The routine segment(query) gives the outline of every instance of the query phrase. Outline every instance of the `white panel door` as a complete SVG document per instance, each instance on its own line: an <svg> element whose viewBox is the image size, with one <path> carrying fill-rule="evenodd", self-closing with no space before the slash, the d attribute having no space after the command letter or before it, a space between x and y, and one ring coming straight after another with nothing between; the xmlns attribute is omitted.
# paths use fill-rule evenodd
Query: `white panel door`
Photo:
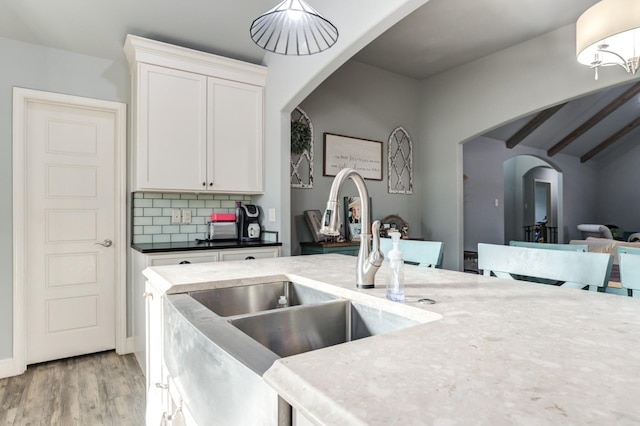
<svg viewBox="0 0 640 426"><path fill-rule="evenodd" d="M116 240L115 186L116 116L112 113L87 107L32 101L27 104L25 115L26 191L26 354L27 364L111 349L115 347L115 250L107 240Z"/></svg>
<svg viewBox="0 0 640 426"><path fill-rule="evenodd" d="M208 77L208 124L207 133L210 162L208 172L211 181L208 189L220 191L258 193L263 191L263 88L243 83Z"/></svg>

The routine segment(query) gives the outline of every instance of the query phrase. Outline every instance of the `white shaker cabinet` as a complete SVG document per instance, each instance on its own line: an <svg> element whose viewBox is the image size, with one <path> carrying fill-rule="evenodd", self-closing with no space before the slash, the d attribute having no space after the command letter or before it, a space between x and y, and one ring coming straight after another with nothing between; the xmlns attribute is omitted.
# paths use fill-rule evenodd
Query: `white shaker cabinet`
<svg viewBox="0 0 640 426"><path fill-rule="evenodd" d="M135 190L152 190L159 189L174 191L203 190L207 177L207 76L142 63L137 66L137 108L135 149L133 159Z"/></svg>
<svg viewBox="0 0 640 426"><path fill-rule="evenodd" d="M130 64L132 76L132 191L212 192L221 193L257 194L263 192L263 96L266 73L265 67L129 35L126 40L124 49Z"/></svg>

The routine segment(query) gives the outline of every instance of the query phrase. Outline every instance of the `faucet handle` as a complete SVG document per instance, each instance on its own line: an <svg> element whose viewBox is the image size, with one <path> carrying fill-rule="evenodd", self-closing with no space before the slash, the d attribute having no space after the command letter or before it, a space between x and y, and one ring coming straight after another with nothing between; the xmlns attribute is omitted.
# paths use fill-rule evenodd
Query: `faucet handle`
<svg viewBox="0 0 640 426"><path fill-rule="evenodd" d="M370 257L372 265L373 264L381 265L383 258L384 260L384 255L380 249L380 232L381 224L379 220L375 220L371 226L372 238L372 249Z"/></svg>

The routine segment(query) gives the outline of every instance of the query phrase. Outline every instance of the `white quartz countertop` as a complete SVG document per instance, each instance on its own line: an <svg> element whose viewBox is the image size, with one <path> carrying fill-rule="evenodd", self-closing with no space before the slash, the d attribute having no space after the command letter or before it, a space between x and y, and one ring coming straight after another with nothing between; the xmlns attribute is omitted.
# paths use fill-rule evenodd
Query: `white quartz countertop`
<svg viewBox="0 0 640 426"><path fill-rule="evenodd" d="M465 273L405 266L406 303L400 304L384 300L386 261L376 275L376 289L360 290L355 287L355 257L332 254L246 261L154 267L145 270L145 275L168 294L193 290L263 281L265 277L290 280L331 290L342 296L415 314L420 308L427 323L406 329L281 359L268 370L264 378L284 399L314 423L335 425L358 424L382 425L554 424L640 424L640 299L494 278ZM416 301L421 298L432 298L437 304L423 305Z"/></svg>

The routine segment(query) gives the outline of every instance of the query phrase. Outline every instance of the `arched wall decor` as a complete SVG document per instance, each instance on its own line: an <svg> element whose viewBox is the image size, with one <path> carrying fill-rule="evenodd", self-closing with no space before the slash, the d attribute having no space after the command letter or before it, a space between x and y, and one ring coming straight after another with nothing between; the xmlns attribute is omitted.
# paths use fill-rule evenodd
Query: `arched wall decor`
<svg viewBox="0 0 640 426"><path fill-rule="evenodd" d="M313 150L314 144L313 125L308 115L301 108L297 107L291 112L291 118L292 126L296 123L306 124L310 132L310 139L308 148L304 149L303 152L298 154L291 152L290 166L291 176L291 187L296 188L313 188Z"/></svg>
<svg viewBox="0 0 640 426"><path fill-rule="evenodd" d="M388 193L413 194L413 158L412 141L407 131L402 127L397 127L391 134L388 141Z"/></svg>

